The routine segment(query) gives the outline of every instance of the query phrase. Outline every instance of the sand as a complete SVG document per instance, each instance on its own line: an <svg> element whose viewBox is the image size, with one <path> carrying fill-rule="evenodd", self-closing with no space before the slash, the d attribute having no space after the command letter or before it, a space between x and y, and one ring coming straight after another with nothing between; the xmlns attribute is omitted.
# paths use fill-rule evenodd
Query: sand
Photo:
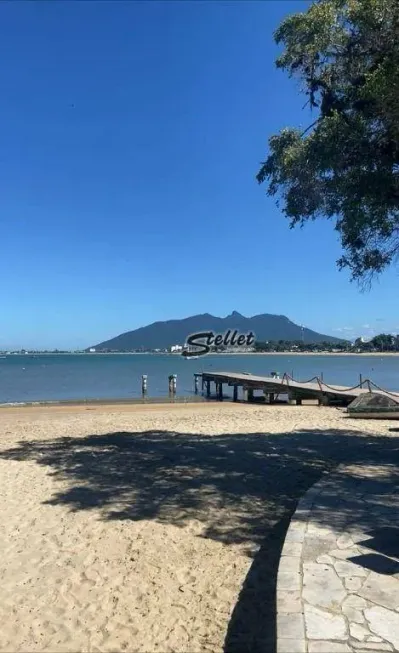
<svg viewBox="0 0 399 653"><path fill-rule="evenodd" d="M300 495L324 473L349 457L385 456L391 460L398 438L388 432L389 422L348 420L342 411L326 407L264 406L224 404L5 408L0 410L1 429L0 450L0 651L105 651L174 652L268 650L274 639L274 591L278 556L288 520Z"/></svg>

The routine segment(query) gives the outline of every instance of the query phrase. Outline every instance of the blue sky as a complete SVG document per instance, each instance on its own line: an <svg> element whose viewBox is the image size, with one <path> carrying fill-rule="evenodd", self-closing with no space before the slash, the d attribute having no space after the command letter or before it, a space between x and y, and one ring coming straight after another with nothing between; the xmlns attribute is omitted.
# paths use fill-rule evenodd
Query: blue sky
<svg viewBox="0 0 399 653"><path fill-rule="evenodd" d="M308 125L312 120L295 83L275 69L273 32L283 17L307 6L301 1L238 2L162 2L28 2L0 3L0 93L0 218L1 230L0 285L0 347L83 347L151 322L205 312L223 316L235 310L247 315L265 312L282 314L321 332L348 336L399 330L397 302L398 271L387 271L369 293L363 293L334 265L341 252L332 224L322 221L294 231L254 178L265 155L268 136L286 125Z"/></svg>

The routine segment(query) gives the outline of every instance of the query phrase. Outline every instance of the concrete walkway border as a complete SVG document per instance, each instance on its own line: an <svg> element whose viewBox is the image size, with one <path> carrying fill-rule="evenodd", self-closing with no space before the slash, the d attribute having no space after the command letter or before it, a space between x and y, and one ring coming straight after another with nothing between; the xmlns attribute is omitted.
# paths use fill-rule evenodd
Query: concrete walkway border
<svg viewBox="0 0 399 653"><path fill-rule="evenodd" d="M288 528L278 568L276 605L277 619L277 653L376 653L380 651L399 652L399 558L394 559L397 553L384 554L371 545L373 532L395 531L394 538L399 534L399 498L398 487L395 483L395 466L362 465L340 465L336 470L326 473L301 498ZM369 559L389 568L369 566Z"/></svg>
<svg viewBox="0 0 399 653"><path fill-rule="evenodd" d="M277 578L277 595L276 599L277 609L277 653L305 653L307 649L306 644L305 629L302 598L302 552L307 524L310 515L314 500L322 490L326 480L326 474L321 479L308 489L299 501L296 510L291 519L284 543L280 559Z"/></svg>

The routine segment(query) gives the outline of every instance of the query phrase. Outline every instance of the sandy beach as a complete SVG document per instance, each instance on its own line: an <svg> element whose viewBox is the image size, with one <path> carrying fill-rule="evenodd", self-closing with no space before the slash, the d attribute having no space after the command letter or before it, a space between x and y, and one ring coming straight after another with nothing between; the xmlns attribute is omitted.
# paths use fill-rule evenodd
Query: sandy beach
<svg viewBox="0 0 399 653"><path fill-rule="evenodd" d="M0 651L97 651L178 652L232 652L272 650L274 639L276 569L284 534L299 497L326 472L347 460L396 460L399 435L388 432L393 422L349 420L341 409L311 406L264 406L217 403L191 405L75 406L0 408L0 536L2 556L0 562Z"/></svg>

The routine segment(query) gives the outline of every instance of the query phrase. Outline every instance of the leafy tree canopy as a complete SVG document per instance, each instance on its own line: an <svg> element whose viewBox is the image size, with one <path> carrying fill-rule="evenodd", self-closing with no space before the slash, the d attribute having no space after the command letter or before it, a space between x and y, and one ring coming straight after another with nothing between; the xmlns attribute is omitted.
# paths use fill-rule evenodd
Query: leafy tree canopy
<svg viewBox="0 0 399 653"><path fill-rule="evenodd" d="M275 41L283 46L282 54L277 60L277 66L300 80L310 108L318 113L316 119L305 131L288 127L269 139L269 154L256 177L259 183L267 182L269 195L281 194L284 212L294 226L319 217L334 218L344 251L338 266L350 268L353 279L366 279L373 273L381 271L399 255L399 2L395 0L319 0L304 13L290 15L275 32Z"/></svg>

